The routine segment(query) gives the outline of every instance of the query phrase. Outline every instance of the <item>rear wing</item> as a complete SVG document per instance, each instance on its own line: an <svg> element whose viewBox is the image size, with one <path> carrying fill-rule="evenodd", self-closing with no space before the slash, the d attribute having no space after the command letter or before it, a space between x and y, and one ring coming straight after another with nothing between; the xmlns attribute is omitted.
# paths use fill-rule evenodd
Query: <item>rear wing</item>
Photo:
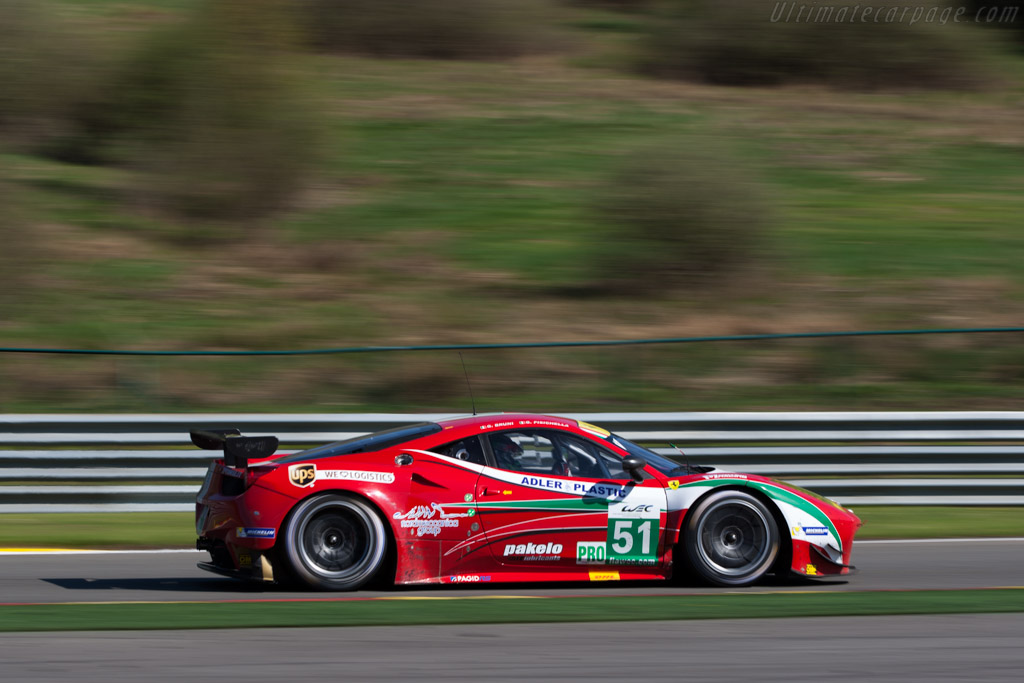
<svg viewBox="0 0 1024 683"><path fill-rule="evenodd" d="M252 437L242 436L239 430L232 428L216 429L194 430L190 432L190 437L194 445L200 448L210 450L223 450L225 464L231 467L246 468L250 459L262 459L270 457L277 451L279 444L279 438L272 436L260 436Z"/></svg>

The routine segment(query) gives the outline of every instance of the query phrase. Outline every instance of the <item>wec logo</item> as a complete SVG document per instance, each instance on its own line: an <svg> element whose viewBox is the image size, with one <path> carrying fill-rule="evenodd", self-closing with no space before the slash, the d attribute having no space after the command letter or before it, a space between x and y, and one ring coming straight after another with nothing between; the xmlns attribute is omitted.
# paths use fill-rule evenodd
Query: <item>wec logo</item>
<svg viewBox="0 0 1024 683"><path fill-rule="evenodd" d="M288 471L289 479L292 484L299 487L310 487L315 483L316 477L316 468L315 464L299 464L289 466Z"/></svg>

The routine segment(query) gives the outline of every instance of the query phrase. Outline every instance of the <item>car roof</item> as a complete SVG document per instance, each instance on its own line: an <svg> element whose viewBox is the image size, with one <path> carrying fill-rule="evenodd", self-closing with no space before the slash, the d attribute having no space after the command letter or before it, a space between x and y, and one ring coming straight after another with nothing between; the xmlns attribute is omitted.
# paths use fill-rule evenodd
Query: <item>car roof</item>
<svg viewBox="0 0 1024 683"><path fill-rule="evenodd" d="M446 429L457 428L470 428L475 427L485 430L492 428L503 428L515 426L558 426L572 428L578 428L579 424L577 420L563 417L542 414L522 413L491 413L443 419L436 422Z"/></svg>

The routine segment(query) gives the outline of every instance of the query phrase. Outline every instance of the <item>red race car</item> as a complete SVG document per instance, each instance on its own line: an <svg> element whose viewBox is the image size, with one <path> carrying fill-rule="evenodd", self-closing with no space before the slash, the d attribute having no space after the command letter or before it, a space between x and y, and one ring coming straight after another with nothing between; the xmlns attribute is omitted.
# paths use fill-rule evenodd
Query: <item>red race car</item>
<svg viewBox="0 0 1024 683"><path fill-rule="evenodd" d="M861 520L839 504L774 479L677 463L596 426L563 417L500 413L413 424L290 454L278 454L276 437L244 437L235 430L193 431L195 445L225 451L209 468L196 504L197 547L212 555L200 568L234 577L302 585L321 590L355 590L375 578L401 585L476 582L664 580L686 569L712 585L748 586L770 572L823 577L849 574L852 540Z"/></svg>

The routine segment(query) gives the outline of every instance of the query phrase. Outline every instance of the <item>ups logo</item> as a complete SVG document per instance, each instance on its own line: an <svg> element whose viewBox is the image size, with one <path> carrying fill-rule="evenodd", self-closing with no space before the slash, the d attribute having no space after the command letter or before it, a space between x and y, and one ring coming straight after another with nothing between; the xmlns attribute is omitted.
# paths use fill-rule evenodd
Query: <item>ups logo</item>
<svg viewBox="0 0 1024 683"><path fill-rule="evenodd" d="M301 487L308 487L314 484L316 477L316 468L315 464L300 464L289 466L288 472L290 481L293 485Z"/></svg>

